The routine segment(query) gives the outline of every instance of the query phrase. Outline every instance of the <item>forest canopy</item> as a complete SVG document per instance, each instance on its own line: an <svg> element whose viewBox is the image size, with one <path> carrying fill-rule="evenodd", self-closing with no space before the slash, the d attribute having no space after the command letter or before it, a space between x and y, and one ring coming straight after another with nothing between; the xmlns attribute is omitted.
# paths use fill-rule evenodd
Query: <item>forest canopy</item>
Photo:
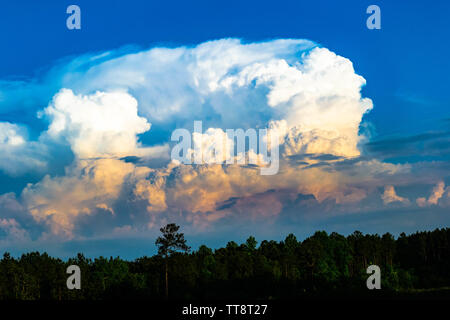
<svg viewBox="0 0 450 320"><path fill-rule="evenodd" d="M5 252L0 262L0 299L57 300L144 299L165 299L166 261L170 282L170 299L219 299L232 298L277 299L320 296L346 293L352 295L367 293L366 280L368 276L365 269L373 263L381 268L381 286L383 294L430 292L438 288L447 292L450 285L450 228L406 235L402 233L397 239L391 234L378 235L364 234L358 231L348 236L320 231L302 241L298 240L294 234L290 234L282 241L265 240L259 243L251 235L242 245L230 240L225 248L212 249L204 245L193 251L174 252L169 256L158 255L141 257L133 261L127 261L117 257L89 259L80 252L76 257L65 260L51 257L47 253L31 252L16 258ZM66 286L67 277L66 268L74 264L81 268L81 290L68 290Z"/></svg>

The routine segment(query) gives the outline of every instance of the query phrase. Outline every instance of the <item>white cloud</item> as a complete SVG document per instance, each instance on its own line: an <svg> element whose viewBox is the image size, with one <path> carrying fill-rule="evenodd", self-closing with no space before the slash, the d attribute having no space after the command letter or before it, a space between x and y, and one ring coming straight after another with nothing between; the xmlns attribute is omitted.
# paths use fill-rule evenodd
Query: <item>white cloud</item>
<svg viewBox="0 0 450 320"><path fill-rule="evenodd" d="M253 82L255 87L264 87L268 89L267 98L267 105L275 110L287 124L289 154L302 153L325 153L352 157L360 154L357 145L359 139L358 130L363 114L372 108L372 103L370 99L361 99L360 90L365 83L365 79L355 73L351 61L339 56L325 48L315 48L304 54L298 63L290 64L284 59L274 57L270 60L254 63L245 67L239 73L223 78L220 83L228 93L232 93L234 87L242 87L253 88Z"/></svg>
<svg viewBox="0 0 450 320"><path fill-rule="evenodd" d="M0 125L0 142L2 145L11 146L19 146L25 144L26 140L24 137L23 128L21 128L17 125L6 122L1 122Z"/></svg>
<svg viewBox="0 0 450 320"><path fill-rule="evenodd" d="M135 136L149 130L149 122L171 129L177 126L191 126L194 120L204 120L207 128L263 128L275 121L283 121L286 125L283 133L288 134L285 151L287 155L302 153L327 153L351 157L359 155L357 144L360 139L358 129L363 114L372 108L371 100L361 98L360 91L366 80L355 73L351 61L338 55L307 40L286 39L246 44L237 39L224 39L202 43L195 47L158 48L122 55L115 51L93 56L86 55L57 66L42 80L29 83L14 83L12 92L5 90L6 102L16 95L23 99L39 100L34 96L65 88L71 89L59 91L45 112L51 120L48 135L67 139L76 155L80 157L90 157L152 153L140 147ZM139 101L139 116L137 110L137 101Z"/></svg>
<svg viewBox="0 0 450 320"><path fill-rule="evenodd" d="M323 48L317 48L313 43L303 40L280 40L249 44L244 44L235 39L224 39L204 43L192 48L181 47L172 49L157 48L112 59L93 66L79 75L75 74L70 77L70 87L80 92L88 93L97 90L127 90L140 102L140 112L153 122L171 126L176 121L186 126L197 120L208 119L207 128L234 128L265 127L273 120L285 120L287 125L286 131L289 135L289 154L301 152L326 153L353 157L359 155L357 144L360 139L358 130L363 114L372 108L372 100L361 97L360 91L366 80L355 73L351 61Z"/></svg>
<svg viewBox="0 0 450 320"><path fill-rule="evenodd" d="M0 170L10 175L15 176L31 171L41 171L46 168L45 153L45 146L41 146L37 143L28 141L27 132L25 127L7 122L0 122Z"/></svg>
<svg viewBox="0 0 450 320"><path fill-rule="evenodd" d="M47 133L54 139L66 138L77 158L118 157L137 155L144 155L147 150L141 149L136 136L150 130L150 125L146 119L138 116L137 101L127 93L121 92L98 92L92 95L75 95L70 89L62 89L54 98L50 106L46 108L44 112L51 120Z"/></svg>

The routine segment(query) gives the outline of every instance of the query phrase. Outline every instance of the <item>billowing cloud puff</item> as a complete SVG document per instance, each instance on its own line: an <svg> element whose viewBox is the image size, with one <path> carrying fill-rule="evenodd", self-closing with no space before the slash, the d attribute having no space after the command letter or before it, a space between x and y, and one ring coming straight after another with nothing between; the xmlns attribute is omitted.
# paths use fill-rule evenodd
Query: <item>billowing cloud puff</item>
<svg viewBox="0 0 450 320"><path fill-rule="evenodd" d="M79 158L142 156L148 149L139 148L139 144L137 140L137 135L150 130L150 125L146 119L138 116L138 108L136 99L124 92L112 92L108 93L100 92L87 96L75 95L70 89L63 89L54 97L50 106L45 109L44 113L52 120L47 132L49 136L55 139L67 139L75 155Z"/></svg>
<svg viewBox="0 0 450 320"><path fill-rule="evenodd" d="M227 132L219 128L208 128L205 133L193 132L191 146L187 151L187 159L197 164L230 164L234 163L243 164L266 165L273 161L278 161L269 156L271 144L270 130L258 132L256 130L250 129L245 131L241 129L228 129ZM258 149L258 145L261 140L268 141L264 151ZM172 159L174 163L182 162L177 159Z"/></svg>
<svg viewBox="0 0 450 320"><path fill-rule="evenodd" d="M393 166L386 171L387 165L376 168L372 162L358 162L358 166L353 166L353 171L350 175L346 172L340 170L332 164L326 170L319 166L295 166L285 163L282 171L275 175L269 176L260 175L258 168L236 165L173 165L149 177L149 181L140 182L135 189L135 194L144 199L148 199L150 206L149 211L158 208L178 212L181 208L188 220L201 224L231 215L249 215L256 219L277 215L283 209L283 205L294 199L300 194L306 194L313 195L318 202L331 201L337 204L347 204L356 203L362 200L367 196L370 185L364 186L357 185L362 181L370 181L372 174L383 176L390 176L396 173L408 170L400 166ZM252 203L252 209L248 210L248 203ZM265 200L272 199L271 205Z"/></svg>
<svg viewBox="0 0 450 320"><path fill-rule="evenodd" d="M89 215L99 210L104 210L113 215L112 205L119 195L127 179L135 179L147 173L150 169L143 167L135 167L133 164L114 159L96 159L94 160L82 160L75 163L67 169L64 176L52 178L47 176L37 184L27 186L22 193L23 200L30 213L36 220L50 225L52 233L60 234L68 238L73 237L74 220L81 215Z"/></svg>
<svg viewBox="0 0 450 320"><path fill-rule="evenodd" d="M51 72L51 79L44 79L45 83L32 83L20 92L22 96L34 95L45 87L55 87L55 93L61 88L69 88L78 94L90 95L97 91L107 92L126 91L139 102L139 114L157 126L171 130L176 126L191 127L194 120L204 120L206 128L258 128L267 127L271 121L284 121L285 125L281 136L287 135L289 140L286 152L291 155L298 153L323 153L350 156L360 155L356 145L360 139L357 131L363 115L373 107L370 99L361 97L360 91L366 80L355 73L351 61L313 43L305 40L287 39L247 44L235 39L223 39L204 43L194 47L157 48L125 55L109 52L94 56L83 56L69 63L55 67ZM48 111L58 109L63 112L68 111L61 105ZM121 101L122 97L114 104L126 109ZM139 133L147 130L138 126ZM65 92L62 97L69 98ZM96 107L94 113L102 108Z"/></svg>
<svg viewBox="0 0 450 320"><path fill-rule="evenodd" d="M422 207L432 205L437 205L439 200L440 199L441 199L444 194L445 190L445 183L441 180L433 189L431 194L427 200L425 197L421 197L416 200L417 204Z"/></svg>
<svg viewBox="0 0 450 320"><path fill-rule="evenodd" d="M194 132L192 135L192 144L193 148L188 149L188 157L192 157L194 160L198 159L200 163L210 164L217 163L225 163L225 160L234 154L234 148L232 148L232 143L225 132L219 128L208 128L205 133L200 133ZM198 155L195 154L197 150Z"/></svg>
<svg viewBox="0 0 450 320"><path fill-rule="evenodd" d="M26 128L18 125L7 122L0 122L0 170L10 175L15 176L31 170L43 171L46 167L45 154L43 147L28 141L27 132Z"/></svg>
<svg viewBox="0 0 450 320"><path fill-rule="evenodd" d="M324 48L316 48L312 43L301 40L282 40L253 44L243 44L235 39L208 42L193 48L157 49L111 60L91 68L86 74L88 80L84 82L82 88L95 88L101 84L103 88L126 88L141 101L143 114L158 123L179 120L186 125L191 125L194 120L206 120L209 127L233 128L264 127L271 121L285 121L284 132L280 132L281 137L287 135L288 141L287 146L288 154L305 153L324 153L348 156L359 156L357 145L359 139L358 128L364 113L371 109L372 103L369 98L362 99L359 91L366 81L355 73L351 62ZM177 75L169 79L168 75Z"/></svg>
<svg viewBox="0 0 450 320"><path fill-rule="evenodd" d="M388 204L393 202L408 203L409 203L409 200L408 199L397 195L395 190L393 186L386 186L384 190L384 192L382 196L382 201L383 199L384 204Z"/></svg>
<svg viewBox="0 0 450 320"><path fill-rule="evenodd" d="M19 146L25 144L25 140L23 132L20 132L24 130L17 125L6 122L1 122L0 125L0 141L2 145L13 146Z"/></svg>
<svg viewBox="0 0 450 320"><path fill-rule="evenodd" d="M372 103L370 99L361 99L360 90L365 81L362 77L355 74L352 64L349 60L335 54L324 48L314 48L308 53L304 53L302 61L291 65L284 59L278 59L274 58L265 62L257 62L245 67L235 75L226 76L220 83L230 95L235 88L248 87L264 87L269 90L266 96L268 106L275 109L277 114L284 122L283 128L287 131L279 136L287 135L287 146L289 155L300 153L322 153L346 156L359 156L357 145L359 139L358 130L363 114L372 108Z"/></svg>

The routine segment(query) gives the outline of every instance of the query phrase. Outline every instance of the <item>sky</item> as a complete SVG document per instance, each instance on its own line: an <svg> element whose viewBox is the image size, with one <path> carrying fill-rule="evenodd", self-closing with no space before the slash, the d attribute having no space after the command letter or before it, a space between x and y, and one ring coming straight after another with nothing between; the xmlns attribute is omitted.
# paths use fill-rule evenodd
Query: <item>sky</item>
<svg viewBox="0 0 450 320"><path fill-rule="evenodd" d="M18 255L35 249L66 258L82 251L89 256L119 256L130 259L156 253L154 242L162 225L173 221L180 225L193 249L202 243L214 248L253 235L260 241L266 239L280 240L292 232L301 240L320 230L349 234L356 230L371 233L406 233L450 226L450 118L448 89L450 69L448 40L450 5L445 1L353 1L75 1L18 1L0 4L0 35L3 44L0 53L0 250ZM280 157L278 174L265 176L251 165L181 164L171 159L171 134L177 127L192 130L194 121L202 121L204 133L197 137L210 144L228 129L268 128L279 135ZM66 8L73 3L81 8L81 30L68 30ZM366 8L374 3L381 9L381 29L368 29Z"/></svg>

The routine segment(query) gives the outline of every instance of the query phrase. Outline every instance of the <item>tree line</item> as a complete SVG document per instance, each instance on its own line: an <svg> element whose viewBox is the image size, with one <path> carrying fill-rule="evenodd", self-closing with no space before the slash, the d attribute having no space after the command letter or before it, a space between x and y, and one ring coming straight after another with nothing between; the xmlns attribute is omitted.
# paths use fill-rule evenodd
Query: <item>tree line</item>
<svg viewBox="0 0 450 320"><path fill-rule="evenodd" d="M227 298L278 299L348 294L353 295L368 294L366 283L368 266L374 264L381 268L381 294L411 293L450 287L450 228L440 229L408 235L403 233L397 238L388 233L381 236L361 233L357 231L347 236L319 231L301 242L291 233L282 241L264 240L259 244L252 235L242 245L230 240L224 248L212 249L202 244L196 251L190 251L183 234L178 233L178 226L170 224L162 229L163 235L157 239L158 254L127 261L117 257L90 259L81 254L67 260L51 257L47 253L31 252L16 258L5 252L0 262L0 299L53 300L149 299L163 299L167 296L171 299L223 299ZM67 277L66 268L71 265L78 265L81 271L81 290L68 290L66 284Z"/></svg>

